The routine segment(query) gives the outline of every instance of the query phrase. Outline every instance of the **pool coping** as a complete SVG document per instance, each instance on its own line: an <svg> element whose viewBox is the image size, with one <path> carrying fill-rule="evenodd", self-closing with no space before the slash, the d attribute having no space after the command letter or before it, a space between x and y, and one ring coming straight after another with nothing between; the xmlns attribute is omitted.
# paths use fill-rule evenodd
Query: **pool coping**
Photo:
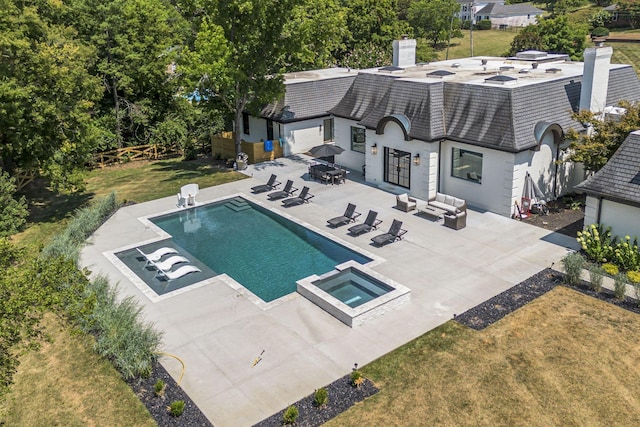
<svg viewBox="0 0 640 427"><path fill-rule="evenodd" d="M158 242L163 240L172 239L171 235L152 222L150 219L188 210L239 197L243 198L271 212L297 224L328 239L372 260L364 265L353 261L359 266L374 267L386 261L382 257L350 243L320 229L287 213L272 207L242 192L238 192L215 198L186 207L178 207L152 214L142 216L137 218L145 227L159 236L153 238L127 245L111 250L103 252L104 256L153 303L164 301L194 289L220 282L225 284L249 300L262 310L269 310L297 297L298 291L296 290L288 294L269 302L264 301L226 273L217 275L165 294L159 295L152 289L116 255L117 253ZM304 280L318 275L314 275L299 279ZM340 265L335 265L335 270Z"/></svg>

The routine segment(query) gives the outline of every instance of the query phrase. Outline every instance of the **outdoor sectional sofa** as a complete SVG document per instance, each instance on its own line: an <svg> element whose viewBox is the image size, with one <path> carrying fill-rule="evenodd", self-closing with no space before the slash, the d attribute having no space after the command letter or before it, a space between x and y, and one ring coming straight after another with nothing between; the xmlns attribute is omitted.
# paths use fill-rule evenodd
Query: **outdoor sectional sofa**
<svg viewBox="0 0 640 427"><path fill-rule="evenodd" d="M467 204L465 200L441 193L436 193L436 197L428 202L429 205L446 211L444 215L444 224L448 227L457 230L466 227L467 208Z"/></svg>

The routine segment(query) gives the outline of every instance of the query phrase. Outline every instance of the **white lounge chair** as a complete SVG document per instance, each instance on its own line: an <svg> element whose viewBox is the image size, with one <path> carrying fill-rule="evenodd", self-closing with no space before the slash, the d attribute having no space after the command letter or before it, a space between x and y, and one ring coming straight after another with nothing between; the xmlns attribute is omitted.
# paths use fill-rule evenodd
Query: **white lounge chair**
<svg viewBox="0 0 640 427"><path fill-rule="evenodd" d="M196 182L191 184L188 184L181 187L180 195L185 202L186 200L186 205L190 206L195 205L195 197L199 191L199 186Z"/></svg>
<svg viewBox="0 0 640 427"><path fill-rule="evenodd" d="M173 271L159 271L159 275L164 276L168 282L182 277L188 274L202 271L196 267L192 265L184 265Z"/></svg>
<svg viewBox="0 0 640 427"><path fill-rule="evenodd" d="M159 262L153 262L152 264L159 272L163 271L162 272L170 270L174 265L182 263L188 263L189 261L186 257L175 255L177 256L172 256L163 261Z"/></svg>
<svg viewBox="0 0 640 427"><path fill-rule="evenodd" d="M176 249L168 247L162 247L151 253L147 254L138 248L136 248L139 253L143 256L146 261L145 267L151 263L158 262L165 255L179 252Z"/></svg>

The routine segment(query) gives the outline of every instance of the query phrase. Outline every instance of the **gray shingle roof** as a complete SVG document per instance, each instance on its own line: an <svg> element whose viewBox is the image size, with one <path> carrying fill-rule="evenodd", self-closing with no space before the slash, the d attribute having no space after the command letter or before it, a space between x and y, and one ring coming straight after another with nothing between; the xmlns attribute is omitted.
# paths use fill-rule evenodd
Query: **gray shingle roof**
<svg viewBox="0 0 640 427"><path fill-rule="evenodd" d="M576 187L576 190L580 190L589 195L596 196L601 196L607 199L640 207L640 131L635 131L629 135L603 168Z"/></svg>
<svg viewBox="0 0 640 427"><path fill-rule="evenodd" d="M378 74L377 75L365 73L366 74L358 74L353 84L346 93L343 99L328 112L336 116L356 120L360 120L376 108L379 102L387 96L387 92L391 84L397 77L392 75Z"/></svg>
<svg viewBox="0 0 640 427"><path fill-rule="evenodd" d="M542 10L526 4L517 4L507 5L496 3L491 3L476 12L476 15L499 16L510 16L533 15L543 14Z"/></svg>
<svg viewBox="0 0 640 427"><path fill-rule="evenodd" d="M368 128L375 129L382 118L394 114L404 114L411 122L410 136L415 139L429 141L444 138L510 152L518 152L535 147L538 143L534 136L535 125L540 121L556 123L566 131L570 128L582 129L581 125L572 120L571 113L578 111L581 88L581 76L570 76L543 80L534 84L515 85L473 84L457 81L426 82L409 79L400 79L401 75L389 75L370 73L360 73L343 99L330 111L333 115L358 121ZM640 101L640 85L633 69L627 66L610 69L607 104L616 105L621 100Z"/></svg>
<svg viewBox="0 0 640 427"><path fill-rule="evenodd" d="M291 122L329 115L328 111L338 103L344 96L351 86L356 76L354 72L354 76L308 81L297 82L286 84L285 96L278 101L270 104L264 107L261 113L261 117L271 119L281 123Z"/></svg>
<svg viewBox="0 0 640 427"><path fill-rule="evenodd" d="M360 124L370 128L376 128L379 121L385 117L394 114L402 114L408 118L411 123L409 137L429 141L440 139L445 136L444 127L444 118L442 112L444 82L437 82L429 84L408 80L399 80L393 81L383 99L378 102L374 109L364 116Z"/></svg>

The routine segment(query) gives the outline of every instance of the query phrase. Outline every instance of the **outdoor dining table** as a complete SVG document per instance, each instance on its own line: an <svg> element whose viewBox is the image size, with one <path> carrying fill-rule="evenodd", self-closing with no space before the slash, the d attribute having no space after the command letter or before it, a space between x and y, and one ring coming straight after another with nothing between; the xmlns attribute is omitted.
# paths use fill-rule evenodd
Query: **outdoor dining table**
<svg viewBox="0 0 640 427"><path fill-rule="evenodd" d="M312 178L321 180L323 175L328 175L331 179L332 185L336 183L336 179L339 184L341 176L346 172L344 170L330 166L326 164L318 164L310 166L310 173Z"/></svg>

